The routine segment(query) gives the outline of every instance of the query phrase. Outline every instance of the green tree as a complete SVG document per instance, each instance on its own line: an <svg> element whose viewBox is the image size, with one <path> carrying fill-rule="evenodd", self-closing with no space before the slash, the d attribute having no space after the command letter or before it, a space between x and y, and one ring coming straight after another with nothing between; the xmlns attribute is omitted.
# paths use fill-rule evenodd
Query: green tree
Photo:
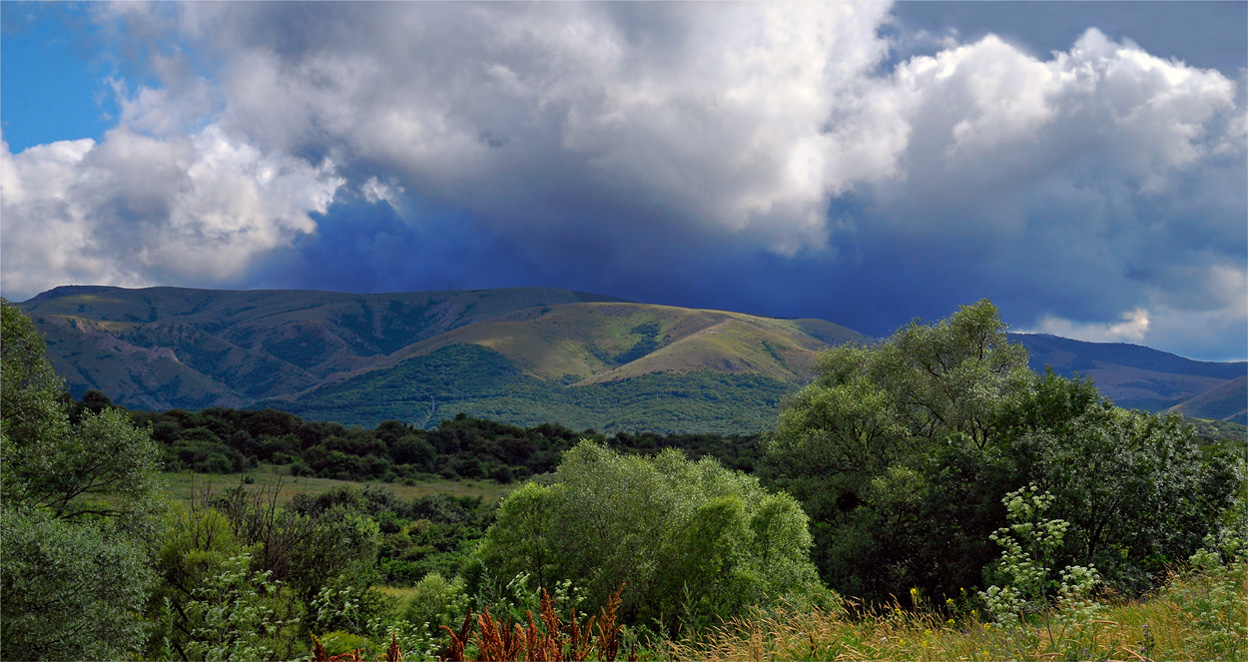
<svg viewBox="0 0 1248 662"><path fill-rule="evenodd" d="M132 426L122 412L107 408L84 412L77 424L71 422L61 382L44 357L44 345L29 319L5 301L0 301L0 527L5 547L0 559L0 657L7 659L115 659L140 650L146 637L140 615L154 578L144 544L155 536L157 507L154 498L158 452L148 435Z"/></svg>
<svg viewBox="0 0 1248 662"><path fill-rule="evenodd" d="M1064 562L1082 565L1094 563L1117 588L1142 589L1174 563L1182 561L1201 545L1203 537L1218 530L1220 514L1234 508L1244 481L1244 455L1202 451L1200 437L1180 418L1119 409L1103 400L1090 401L1084 392L1091 385L1069 382L1051 374L1040 378L1028 410L1049 409L1048 414L1032 417L1046 420L1013 439L1010 445L1018 465L1019 480L1034 480L1055 496L1054 514L1072 525L1062 552ZM1065 390L1071 396L1054 399L1051 394Z"/></svg>
<svg viewBox="0 0 1248 662"><path fill-rule="evenodd" d="M1169 563L1188 556L1233 505L1243 483L1243 457L1201 453L1198 438L1177 418L1120 410L1105 401L1090 381L1030 372L1024 347L1010 342L996 308L982 300L933 325L910 324L874 346L837 347L823 354L817 379L789 401L767 446L761 473L771 485L792 492L810 515L815 538L814 559L824 580L841 592L884 601L917 586L933 597L977 584L996 553L989 536L1005 523L1004 495L1033 481L1057 497L1056 515L1072 524L1057 555L1069 566L1095 563L1111 586L1142 589Z"/></svg>
<svg viewBox="0 0 1248 662"><path fill-rule="evenodd" d="M998 524L993 505L984 512L965 513L965 502L944 500L947 489L971 491L983 486L983 469L994 465L991 447L1011 405L1026 393L1031 377L1024 348L1008 341L996 308L986 300L962 308L950 318L932 325L910 324L874 346L849 345L830 349L820 358L818 378L788 402L768 443L762 473L772 485L795 494L814 521L816 562L822 576L835 590L881 600L919 585L931 591L939 575L949 573L940 563L964 558L967 546L978 546ZM942 580L961 583L991 558L991 550L980 550L960 576ZM976 495L976 509L999 503L1000 493Z"/></svg>
<svg viewBox="0 0 1248 662"><path fill-rule="evenodd" d="M588 610L598 609L621 584L626 584L622 614L629 620L648 624L663 617L669 626L690 625L718 616L729 617L751 604L765 604L783 597L802 599L817 594L817 577L807 557L811 542L805 514L789 495L765 492L755 478L726 469L712 458L692 463L676 450L665 451L654 458L618 454L585 440L566 453L549 486L525 485L504 501L477 554L497 588L523 572L549 591L562 581L571 581L585 596Z"/></svg>

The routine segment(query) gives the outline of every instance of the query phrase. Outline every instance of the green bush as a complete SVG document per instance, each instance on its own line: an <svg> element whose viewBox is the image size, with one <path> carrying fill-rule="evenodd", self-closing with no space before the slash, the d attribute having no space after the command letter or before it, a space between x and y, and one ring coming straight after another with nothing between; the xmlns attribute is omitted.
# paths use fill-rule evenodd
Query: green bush
<svg viewBox="0 0 1248 662"><path fill-rule="evenodd" d="M559 582L569 581L586 596L586 609L596 611L624 583L622 616L629 622L647 624L664 618L668 627L692 626L719 617L730 617L748 606L782 599L807 600L818 591L816 575L808 557L811 540L805 515L791 496L764 491L755 478L728 470L711 458L692 463L677 451L667 451L653 458L621 455L586 440L567 453L547 487L528 482L505 499L476 556L483 567L477 589L499 592L509 580L526 573L536 586L552 590Z"/></svg>
<svg viewBox="0 0 1248 662"><path fill-rule="evenodd" d="M464 580L458 577L448 580L438 573L431 573L426 575L415 584L413 593L403 610L403 618L415 626L422 627L431 635L441 635L440 627L444 625L453 627L458 626L457 620L461 620L469 602Z"/></svg>

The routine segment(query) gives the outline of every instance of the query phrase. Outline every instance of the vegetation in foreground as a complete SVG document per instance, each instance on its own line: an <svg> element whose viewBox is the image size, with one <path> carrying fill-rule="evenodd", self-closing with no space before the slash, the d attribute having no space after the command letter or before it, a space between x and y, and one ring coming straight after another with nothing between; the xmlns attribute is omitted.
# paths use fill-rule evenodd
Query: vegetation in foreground
<svg viewBox="0 0 1248 662"><path fill-rule="evenodd" d="M1090 383L1025 372L1026 354L1006 341L994 308L983 301L934 326L911 325L878 346L837 349L825 355L820 378L789 403L755 477L669 450L652 457L619 453L587 439L562 456L553 473L512 492L492 512L479 501L427 496L404 501L380 486L341 489L280 504L276 489L237 488L172 505L158 498L161 447L117 409L70 406L28 319L3 305L0 502L4 552L0 557L0 659L288 659L304 657L533 657L558 651L561 658L636 656L640 658L976 658L1087 659L1242 658L1245 653L1245 483L1242 445L1205 445L1180 420L1118 410L1104 402ZM422 554L404 573L411 592L399 600L380 589L382 560Z"/></svg>

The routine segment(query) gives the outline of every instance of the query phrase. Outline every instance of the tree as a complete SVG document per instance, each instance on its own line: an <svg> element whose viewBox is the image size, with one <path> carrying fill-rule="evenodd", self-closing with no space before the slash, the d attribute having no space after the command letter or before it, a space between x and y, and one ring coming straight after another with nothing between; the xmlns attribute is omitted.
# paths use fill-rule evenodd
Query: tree
<svg viewBox="0 0 1248 662"><path fill-rule="evenodd" d="M822 577L837 591L881 600L919 585L928 589L948 568L937 569L932 555L963 559L965 534L985 539L998 526L993 505L977 517L941 521L942 495L949 479L970 479L960 485L968 489L981 484L981 470L992 463L988 451L1011 403L1026 392L1030 376L1025 349L1008 341L996 308L986 300L964 307L948 319L929 326L914 322L874 346L850 345L833 348L820 357L818 377L786 404L775 432L769 436L762 472L770 484L796 495L815 524L815 559ZM954 460L971 475L934 470L947 459ZM992 556L988 549L971 571L976 572ZM965 571L944 581L965 581ZM999 504L1000 494L984 495Z"/></svg>
<svg viewBox="0 0 1248 662"><path fill-rule="evenodd" d="M119 410L85 411L78 423L71 423L61 383L44 356L44 346L31 321L6 301L0 300L0 525L5 549L0 558L0 647L4 659L115 659L141 649L145 630L138 617L153 579L144 546L156 530L154 490L158 451L146 433L135 429Z"/></svg>
<svg viewBox="0 0 1248 662"><path fill-rule="evenodd" d="M1234 507L1244 480L1244 455L1202 451L1200 439L1180 417L1119 409L1104 400L1089 401L1084 392L1091 384L1065 381L1051 373L1041 378L1023 410L1046 422L1032 426L1010 443L1024 479L1035 481L1056 496L1055 514L1073 525L1063 552L1065 562L1083 565L1093 563L1119 588L1141 589L1199 548L1204 537L1218 530L1220 514ZM1067 397L1051 397L1063 390L1072 394ZM1037 410L1050 412L1036 416Z"/></svg>
<svg viewBox="0 0 1248 662"><path fill-rule="evenodd" d="M1057 515L1072 524L1059 555L1069 565L1097 564L1109 585L1141 589L1163 565L1189 555L1233 502L1243 475L1243 457L1202 456L1197 438L1179 419L1116 409L1085 379L1067 380L1051 372L1039 377L1028 369L1025 348L1010 342L996 308L982 300L933 325L910 324L876 345L837 347L822 355L818 378L788 402L769 441L761 473L770 485L793 492L811 517L815 534L814 558L823 579L838 591L881 601L917 586L935 597L977 584L996 553L988 537L1005 523L1004 494L1034 482L1057 497Z"/></svg>
<svg viewBox="0 0 1248 662"><path fill-rule="evenodd" d="M477 554L495 586L502 586L522 572L550 591L561 581L569 581L586 596L590 612L606 604L608 597L624 584L622 616L633 622L650 623L662 617L672 627L718 616L726 618L753 604L765 604L783 597L809 598L818 582L808 556L811 541L803 511L789 495L765 492L755 478L726 469L712 458L692 463L676 450L667 450L653 458L617 454L590 441L583 441L564 455L550 486L527 484L505 499Z"/></svg>

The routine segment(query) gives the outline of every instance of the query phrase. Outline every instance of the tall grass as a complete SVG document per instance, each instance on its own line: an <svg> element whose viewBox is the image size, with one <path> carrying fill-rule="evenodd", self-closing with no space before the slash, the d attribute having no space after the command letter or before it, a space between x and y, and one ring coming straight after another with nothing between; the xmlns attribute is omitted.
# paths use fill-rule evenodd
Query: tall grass
<svg viewBox="0 0 1248 662"><path fill-rule="evenodd" d="M924 604L864 610L853 603L840 612L780 609L754 612L725 622L679 642L668 642L669 651L655 651L661 658L711 660L904 660L935 661L964 660L1248 660L1248 563L1239 562L1172 576L1166 588L1146 599L1112 604L1095 620L1054 630L1052 637L1045 628L1032 625L1006 627L981 620L975 611L955 617Z"/></svg>

